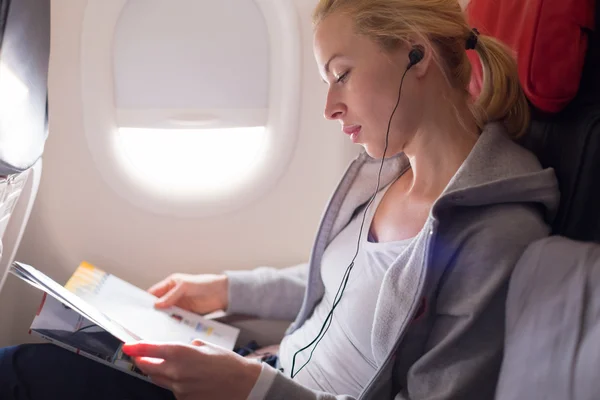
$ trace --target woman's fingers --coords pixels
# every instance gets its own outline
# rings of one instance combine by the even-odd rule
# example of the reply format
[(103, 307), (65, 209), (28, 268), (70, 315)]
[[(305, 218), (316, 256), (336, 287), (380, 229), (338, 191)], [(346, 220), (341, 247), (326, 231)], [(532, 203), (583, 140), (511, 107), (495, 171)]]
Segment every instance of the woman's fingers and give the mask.
[(183, 286), (183, 282), (178, 282), (167, 292), (154, 303), (157, 308), (166, 308), (176, 304), (179, 300), (184, 294)]
[(147, 291), (155, 296), (160, 297), (167, 293), (176, 283), (175, 281), (176, 280), (171, 277), (168, 278), (163, 280), (155, 284), (147, 290)]

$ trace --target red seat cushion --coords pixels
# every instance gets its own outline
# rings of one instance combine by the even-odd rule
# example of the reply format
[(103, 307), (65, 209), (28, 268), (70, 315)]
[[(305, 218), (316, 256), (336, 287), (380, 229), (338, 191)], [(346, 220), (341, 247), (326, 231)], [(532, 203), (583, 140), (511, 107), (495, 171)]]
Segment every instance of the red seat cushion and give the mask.
[[(575, 96), (578, 90), (588, 44), (588, 32), (594, 29), (595, 0), (471, 0), (467, 8), (468, 19), (472, 27), (476, 28), (483, 34), (497, 38), (516, 51), (520, 81), (527, 97), (533, 105), (541, 111), (552, 113), (562, 110)], [(479, 94), (482, 83), (482, 72), (479, 58), (475, 52), (470, 51), (468, 55), (474, 67), (470, 90), (475, 95)]]

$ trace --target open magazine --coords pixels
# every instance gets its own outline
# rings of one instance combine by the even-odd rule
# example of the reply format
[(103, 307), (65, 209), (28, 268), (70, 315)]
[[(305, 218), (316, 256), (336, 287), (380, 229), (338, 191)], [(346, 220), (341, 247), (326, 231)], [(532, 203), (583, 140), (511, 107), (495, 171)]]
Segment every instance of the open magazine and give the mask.
[(64, 287), (31, 266), (16, 261), (11, 268), (11, 273), (37, 288), (45, 292), (42, 302), (30, 328), (30, 332), (64, 348), (143, 379), (148, 379), (121, 350), (123, 343), (141, 340), (190, 343), (194, 338), (232, 350), (239, 334), (239, 329), (190, 312), (177, 307), (160, 310), (154, 308), (155, 296), (113, 275), (101, 270), (86, 262), (82, 262)]

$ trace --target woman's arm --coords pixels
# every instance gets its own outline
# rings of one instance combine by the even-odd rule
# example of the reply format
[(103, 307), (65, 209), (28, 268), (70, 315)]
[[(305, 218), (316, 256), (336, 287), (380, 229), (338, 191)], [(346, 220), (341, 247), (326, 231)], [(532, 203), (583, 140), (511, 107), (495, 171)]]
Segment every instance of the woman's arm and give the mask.
[(282, 269), (267, 267), (261, 267), (248, 271), (225, 271), (228, 278), (228, 307), (227, 312), (231, 314), (241, 314), (254, 316), (264, 319), (277, 319), (293, 321), (301, 307), (305, 291), (308, 273), (308, 264), (304, 263), (298, 265)]

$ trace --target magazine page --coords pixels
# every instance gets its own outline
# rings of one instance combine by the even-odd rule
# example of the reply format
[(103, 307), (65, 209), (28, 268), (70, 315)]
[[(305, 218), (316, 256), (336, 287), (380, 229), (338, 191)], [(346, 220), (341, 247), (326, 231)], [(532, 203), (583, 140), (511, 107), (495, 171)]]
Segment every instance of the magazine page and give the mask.
[(31, 266), (22, 263), (14, 262), (11, 268), (11, 273), (33, 286), (43, 291), (83, 316), (95, 324), (101, 327), (123, 342), (128, 342), (137, 341), (142, 338), (127, 330), (95, 308), (57, 283), (53, 280)]
[(177, 307), (172, 307), (165, 310), (158, 310), (154, 308), (155, 296), (84, 261), (64, 287), (97, 309), (109, 318), (141, 338), (152, 341), (175, 341), (189, 343), (194, 339), (198, 339), (232, 350), (239, 334), (239, 329), (200, 316)]
[(143, 379), (148, 380), (147, 376), (142, 373), (134, 364), (130, 357), (122, 352), (123, 342), (102, 328), (85, 318), (79, 313), (50, 296), (45, 294), (38, 312), (31, 325), (30, 332), (66, 349)]

